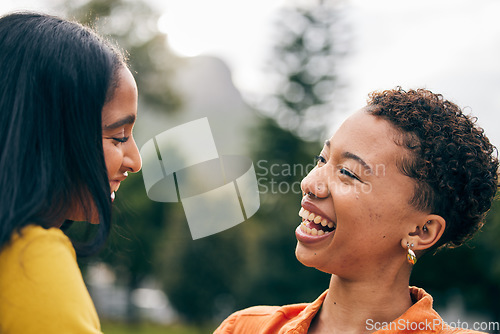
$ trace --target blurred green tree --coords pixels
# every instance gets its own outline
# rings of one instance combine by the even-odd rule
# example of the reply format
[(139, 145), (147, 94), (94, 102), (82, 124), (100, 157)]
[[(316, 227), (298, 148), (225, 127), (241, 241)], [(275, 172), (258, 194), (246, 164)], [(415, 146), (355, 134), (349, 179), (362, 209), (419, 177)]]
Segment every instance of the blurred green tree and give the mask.
[(315, 165), (314, 156), (320, 152), (328, 127), (334, 108), (334, 93), (338, 87), (335, 64), (346, 48), (344, 42), (336, 39), (335, 29), (340, 29), (339, 11), (335, 2), (315, 1), (302, 6), (283, 8), (276, 24), (276, 41), (273, 57), (270, 62), (270, 71), (274, 71), (275, 91), (256, 106), (263, 113), (259, 128), (254, 131), (257, 140), (253, 148), (261, 193), (261, 208), (253, 219), (258, 235), (254, 240), (257, 244), (248, 275), (253, 280), (242, 287), (239, 307), (258, 304), (286, 304), (313, 300), (328, 287), (329, 275), (313, 269), (306, 268), (296, 260), (294, 251), (296, 243), (294, 232), (301, 220), (298, 215), (301, 197), (300, 182)]
[[(180, 313), (190, 321), (201, 321), (220, 320), (236, 309), (261, 303), (278, 304), (308, 300), (315, 297), (328, 286), (328, 276), (317, 271), (305, 268), (295, 259), (294, 252), (295, 243), (294, 230), (300, 221), (297, 213), (300, 207), (300, 181), (312, 167), (314, 155), (320, 151), (321, 144), (317, 142), (325, 129), (325, 120), (331, 112), (331, 92), (335, 86), (334, 63), (335, 55), (332, 33), (336, 13), (332, 6), (322, 2), (311, 2), (305, 7), (283, 9), (276, 27), (276, 45), (271, 67), (276, 83), (276, 91), (262, 101), (256, 108), (265, 108), (257, 126), (248, 130), (248, 143), (252, 146), (254, 164), (259, 182), (261, 195), (261, 206), (257, 214), (244, 223), (231, 229), (203, 239), (191, 241), (185, 218), (175, 217), (165, 231), (163, 249), (159, 254), (160, 272), (168, 296)], [(291, 166), (292, 170), (286, 171), (287, 166)], [(270, 173), (271, 165), (276, 165)]]
[(335, 64), (344, 53), (348, 45), (346, 38), (349, 34), (344, 31), (346, 26), (342, 23), (340, 12), (337, 8), (338, 1), (309, 1), (299, 7), (285, 7), (281, 10), (275, 25), (275, 35), (274, 56), (269, 62), (269, 75), (273, 82), (275, 88), (273, 93), (265, 97), (255, 107), (268, 117), (275, 120), (280, 127), (296, 134), (303, 139), (311, 142), (325, 139), (327, 124), (332, 115), (334, 95), (340, 86), (337, 80)]
[(136, 1), (116, 0), (86, 0), (76, 2), (67, 0), (63, 0), (63, 6), (69, 18), (74, 17), (77, 21), (96, 28), (102, 35), (107, 36), (128, 56), (128, 63), (135, 76), (139, 90), (140, 102), (147, 111), (152, 110), (169, 113), (177, 111), (181, 104), (181, 96), (171, 81), (179, 60), (169, 49), (166, 35), (159, 31), (157, 25), (159, 14), (147, 1), (141, 0)]
[(215, 319), (227, 314), (240, 296), (234, 292), (238, 290), (237, 283), (241, 282), (245, 283), (249, 280), (244, 276), (246, 272), (246, 262), (250, 236), (240, 229), (236, 228), (197, 240), (192, 240), (184, 212), (168, 218), (170, 222), (162, 237), (163, 241), (161, 251), (157, 253), (158, 274), (164, 284), (165, 290), (170, 300), (185, 321), (197, 323), (210, 323)]

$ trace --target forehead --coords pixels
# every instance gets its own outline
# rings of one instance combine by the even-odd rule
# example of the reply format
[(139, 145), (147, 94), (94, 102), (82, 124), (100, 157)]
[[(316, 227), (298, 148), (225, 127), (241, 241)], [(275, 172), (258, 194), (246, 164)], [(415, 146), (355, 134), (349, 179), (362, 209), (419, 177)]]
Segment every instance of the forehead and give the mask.
[(405, 148), (396, 144), (396, 139), (400, 133), (387, 121), (381, 118), (368, 114), (364, 109), (359, 110), (347, 119), (330, 139), (331, 150), (339, 153), (348, 152), (353, 153), (359, 156), (370, 165), (384, 164), (387, 167), (393, 166), (396, 167), (396, 161), (400, 160), (407, 152)]
[(118, 82), (113, 94), (111, 100), (106, 103), (103, 108), (102, 113), (103, 126), (109, 125), (109, 123), (113, 122), (120, 118), (133, 116), (137, 116), (137, 87), (134, 79), (131, 73), (126, 67), (122, 67), (118, 73)]

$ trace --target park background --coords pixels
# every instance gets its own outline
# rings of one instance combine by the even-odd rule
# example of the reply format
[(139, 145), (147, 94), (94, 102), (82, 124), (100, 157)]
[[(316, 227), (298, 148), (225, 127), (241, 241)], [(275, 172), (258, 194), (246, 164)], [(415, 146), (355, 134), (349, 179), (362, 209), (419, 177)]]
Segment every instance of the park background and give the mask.
[[(104, 333), (210, 333), (231, 311), (258, 304), (278, 305), (313, 300), (328, 287), (328, 275), (300, 265), (294, 255), (295, 241), (294, 230), (299, 222), (300, 194), (297, 186), (309, 169), (322, 144), (349, 114), (363, 106), (368, 92), (400, 85), (404, 88), (428, 88), (465, 107), (465, 111), (479, 118), (479, 123), (496, 146), (500, 144), (500, 25), (500, 2), (493, 0), (376, 1), (362, 0), (323, 1), (133, 0), (17, 0), (0, 3), (0, 13), (24, 9), (32, 9), (72, 18), (95, 27), (126, 50), (139, 87), (139, 118), (134, 132), (139, 148), (153, 136), (174, 126), (203, 117), (208, 117), (219, 153), (251, 156), (254, 163), (260, 188), (261, 206), (256, 215), (234, 228), (193, 242), (181, 204), (156, 203), (147, 198), (141, 173), (130, 176), (117, 195), (112, 235), (105, 249), (98, 255), (80, 260), (83, 273), (101, 318)], [(434, 296), (435, 306), (447, 322), (500, 321), (500, 204), (496, 201), (484, 227), (473, 240), (458, 249), (426, 255), (414, 268), (410, 284), (423, 287)], [(68, 233), (83, 238), (93, 231), (77, 224)]]

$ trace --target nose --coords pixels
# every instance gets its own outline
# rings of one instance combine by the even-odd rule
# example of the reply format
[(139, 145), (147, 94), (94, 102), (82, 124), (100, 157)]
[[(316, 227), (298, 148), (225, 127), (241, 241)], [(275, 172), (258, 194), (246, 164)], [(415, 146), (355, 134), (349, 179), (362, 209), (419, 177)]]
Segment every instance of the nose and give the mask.
[(128, 144), (124, 156), (123, 161), (123, 165), (132, 172), (135, 173), (139, 171), (141, 169), (142, 165), (142, 160), (137, 146), (135, 141), (132, 136), (132, 138), (126, 143)]
[(317, 198), (327, 198), (330, 194), (328, 183), (328, 169), (326, 165), (320, 168), (316, 167), (312, 170), (309, 173), (301, 182), (301, 188), (303, 193), (312, 195)]

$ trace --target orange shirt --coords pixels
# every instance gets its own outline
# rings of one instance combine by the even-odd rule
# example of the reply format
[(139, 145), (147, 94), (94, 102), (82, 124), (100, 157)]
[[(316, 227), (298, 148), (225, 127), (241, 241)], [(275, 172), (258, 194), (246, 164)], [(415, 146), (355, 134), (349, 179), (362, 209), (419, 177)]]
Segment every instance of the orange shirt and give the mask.
[[(295, 304), (281, 307), (273, 306), (259, 306), (253, 307), (233, 313), (215, 330), (214, 334), (298, 334), (307, 333), (310, 323), (320, 308), (327, 294), (328, 290), (312, 303)], [(367, 331), (374, 331), (374, 334), (419, 333), (424, 334), (456, 334), (463, 333), (471, 334), (480, 332), (449, 327), (432, 307), (432, 297), (422, 289), (410, 286), (410, 293), (416, 302), (402, 315), (391, 323), (376, 323), (367, 319), (366, 325)]]

